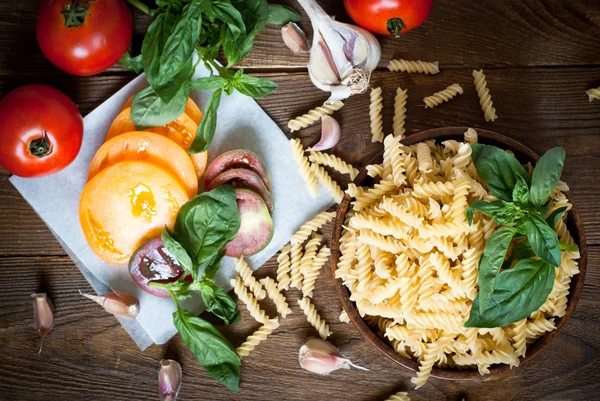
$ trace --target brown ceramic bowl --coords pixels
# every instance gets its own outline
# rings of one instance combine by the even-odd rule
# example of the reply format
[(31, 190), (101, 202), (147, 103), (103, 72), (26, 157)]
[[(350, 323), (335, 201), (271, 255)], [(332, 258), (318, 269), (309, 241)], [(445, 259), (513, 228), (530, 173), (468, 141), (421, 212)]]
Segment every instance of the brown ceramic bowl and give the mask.
[[(555, 320), (556, 329), (548, 333), (533, 344), (529, 345), (525, 356), (521, 358), (521, 365), (528, 362), (536, 356), (555, 339), (566, 324), (574, 310), (581, 294), (586, 271), (587, 259), (586, 239), (580, 216), (574, 205), (568, 214), (567, 223), (569, 230), (580, 249), (579, 274), (572, 278), (566, 314), (562, 317)], [(417, 361), (400, 356), (387, 342), (379, 337), (361, 318), (354, 303), (349, 298), (349, 292), (340, 279), (334, 279), (337, 291), (342, 303), (352, 322), (367, 341), (393, 361), (413, 371), (417, 370), (419, 365)], [(481, 129), (477, 129), (480, 143), (493, 145), (513, 151), (517, 159), (523, 163), (530, 162), (535, 163), (540, 158), (537, 154), (518, 142), (503, 135), (494, 132)], [(449, 380), (486, 380), (507, 374), (510, 368), (506, 365), (495, 365), (490, 368), (490, 375), (481, 376), (475, 369), (458, 370), (434, 368), (431, 373), (432, 377)], [(406, 145), (410, 145), (427, 140), (434, 139), (438, 142), (451, 139), (462, 140), (466, 127), (433, 128), (410, 136), (401, 141)], [(339, 207), (335, 222), (332, 240), (331, 270), (335, 272), (340, 255), (339, 246), (343, 223), (350, 206), (351, 199), (347, 194)], [(358, 185), (372, 186), (373, 182), (364, 169), (354, 181)], [(383, 151), (372, 160), (370, 164), (378, 164), (383, 162)]]

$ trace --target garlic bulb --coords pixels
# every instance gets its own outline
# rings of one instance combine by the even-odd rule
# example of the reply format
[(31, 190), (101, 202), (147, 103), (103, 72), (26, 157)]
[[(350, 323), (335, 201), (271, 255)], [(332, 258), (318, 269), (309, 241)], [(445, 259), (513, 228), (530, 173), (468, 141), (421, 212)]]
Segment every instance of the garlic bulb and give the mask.
[(381, 55), (381, 48), (376, 38), (370, 33), (362, 28), (352, 25), (339, 22), (330, 17), (314, 0), (298, 0), (310, 18), (313, 28), (313, 43), (310, 54), (308, 69), (311, 80), (315, 86), (324, 91), (331, 92), (331, 96), (326, 102), (327, 104), (348, 98), (352, 94), (363, 93), (367, 90), (371, 73), (378, 65)]
[(332, 344), (319, 338), (308, 338), (299, 350), (299, 361), (302, 368), (313, 373), (325, 375), (339, 369), (350, 369), (350, 367), (354, 367), (358, 369), (368, 371), (368, 369), (355, 365), (348, 359), (344, 358)]

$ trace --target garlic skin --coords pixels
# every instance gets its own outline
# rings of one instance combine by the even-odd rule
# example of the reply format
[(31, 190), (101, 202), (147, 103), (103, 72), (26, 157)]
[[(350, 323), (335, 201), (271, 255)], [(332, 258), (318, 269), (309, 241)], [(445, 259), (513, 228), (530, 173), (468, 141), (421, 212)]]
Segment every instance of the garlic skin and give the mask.
[(321, 137), (318, 143), (312, 147), (307, 149), (307, 151), (320, 151), (330, 149), (334, 147), (339, 141), (341, 137), (341, 129), (340, 125), (337, 120), (330, 116), (326, 115), (321, 118)]
[(176, 401), (176, 399), (180, 390), (182, 382), (182, 370), (180, 364), (174, 360), (164, 359), (160, 362), (158, 374), (159, 397), (160, 401)]
[(307, 39), (302, 29), (296, 24), (292, 22), (285, 25), (281, 28), (282, 37), (284, 42), (291, 51), (295, 54), (303, 54), (309, 52), (309, 47)]
[(314, 33), (308, 68), (311, 80), (315, 86), (324, 91), (332, 93), (326, 104), (345, 99), (354, 94), (364, 93), (368, 89), (371, 72), (376, 68), (381, 57), (381, 49), (379, 43), (373, 34), (357, 26), (338, 22), (331, 17), (319, 6), (315, 0), (298, 0), (310, 18)]
[(113, 290), (113, 292), (99, 296), (83, 293), (79, 291), (81, 295), (98, 303), (108, 312), (114, 315), (114, 316), (130, 320), (135, 319), (139, 313), (140, 308), (139, 301), (135, 296), (119, 291)]
[(344, 358), (332, 344), (319, 338), (308, 338), (299, 350), (299, 361), (302, 368), (313, 373), (324, 375), (328, 374), (339, 369), (349, 369), (352, 367), (362, 370), (368, 371), (369, 369), (353, 364), (350, 360)]
[(41, 338), (39, 351), (38, 353), (42, 352), (45, 337), (47, 336), (54, 326), (54, 307), (49, 297), (44, 293), (38, 293), (36, 294), (32, 294), (35, 326)]

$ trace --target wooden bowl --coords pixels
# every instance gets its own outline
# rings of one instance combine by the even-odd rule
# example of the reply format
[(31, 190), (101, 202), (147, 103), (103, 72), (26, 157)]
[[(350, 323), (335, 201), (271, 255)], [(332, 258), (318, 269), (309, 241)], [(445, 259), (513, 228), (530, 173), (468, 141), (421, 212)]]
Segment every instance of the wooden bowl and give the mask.
[[(523, 365), (535, 357), (557, 337), (571, 316), (581, 295), (586, 271), (587, 259), (586, 241), (581, 218), (574, 205), (567, 215), (567, 225), (569, 230), (580, 250), (579, 268), (581, 272), (572, 278), (566, 313), (564, 316), (555, 320), (556, 328), (527, 347), (526, 355), (520, 358), (520, 364)], [(349, 299), (350, 295), (348, 289), (343, 285), (342, 280), (334, 278), (336, 288), (343, 306), (352, 322), (367, 341), (393, 361), (413, 371), (417, 370), (419, 365), (417, 361), (403, 357), (395, 352), (393, 348), (376, 334), (361, 318), (355, 304)], [(535, 163), (540, 158), (537, 154), (518, 142), (503, 135), (494, 132), (481, 129), (477, 129), (479, 142), (510, 150), (514, 153), (517, 159), (523, 163), (530, 162)], [(432, 368), (431, 376), (442, 379), (451, 380), (487, 380), (508, 374), (509, 365), (492, 365), (489, 375), (481, 376), (474, 368), (465, 370)], [(463, 141), (467, 127), (448, 127), (431, 129), (410, 136), (402, 140), (403, 144), (410, 145), (427, 140), (434, 139), (439, 143), (445, 140), (453, 139)], [(339, 246), (342, 230), (342, 225), (350, 208), (351, 198), (346, 194), (337, 212), (332, 239), (331, 269), (334, 277), (340, 255)], [(354, 181), (358, 185), (372, 186), (374, 182), (364, 168)], [(380, 164), (383, 160), (383, 151), (372, 160), (369, 164)]]

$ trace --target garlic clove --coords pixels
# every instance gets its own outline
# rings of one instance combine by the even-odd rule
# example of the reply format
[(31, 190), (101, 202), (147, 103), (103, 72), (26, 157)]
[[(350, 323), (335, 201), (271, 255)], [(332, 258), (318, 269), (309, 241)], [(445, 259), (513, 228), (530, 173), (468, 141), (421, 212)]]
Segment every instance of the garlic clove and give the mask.
[(32, 294), (35, 326), (41, 338), (39, 352), (40, 353), (42, 352), (44, 340), (52, 329), (54, 324), (54, 307), (49, 297), (44, 293), (38, 293), (36, 294)]
[(306, 151), (319, 151), (333, 148), (339, 141), (341, 136), (341, 129), (340, 125), (337, 120), (330, 116), (327, 115), (322, 117), (321, 122), (322, 123), (321, 130), (321, 137), (318, 143), (313, 146)]
[(160, 363), (158, 376), (159, 396), (160, 401), (176, 401), (176, 399), (180, 390), (182, 382), (182, 370), (180, 364), (173, 360), (167, 359), (163, 359)]
[(307, 39), (302, 29), (296, 24), (292, 22), (283, 26), (281, 30), (282, 36), (284, 42), (291, 51), (295, 54), (309, 53), (309, 47)]
[(136, 318), (140, 309), (139, 302), (137, 298), (129, 294), (113, 290), (113, 293), (110, 293), (99, 296), (82, 293), (80, 290), (80, 294), (98, 303), (108, 312), (118, 317), (131, 320)]
[(355, 365), (349, 360), (343, 357), (335, 347), (330, 343), (319, 338), (308, 338), (299, 350), (299, 361), (302, 368), (313, 373), (325, 375), (339, 369), (349, 369), (353, 367), (363, 370), (368, 371), (368, 369)]

